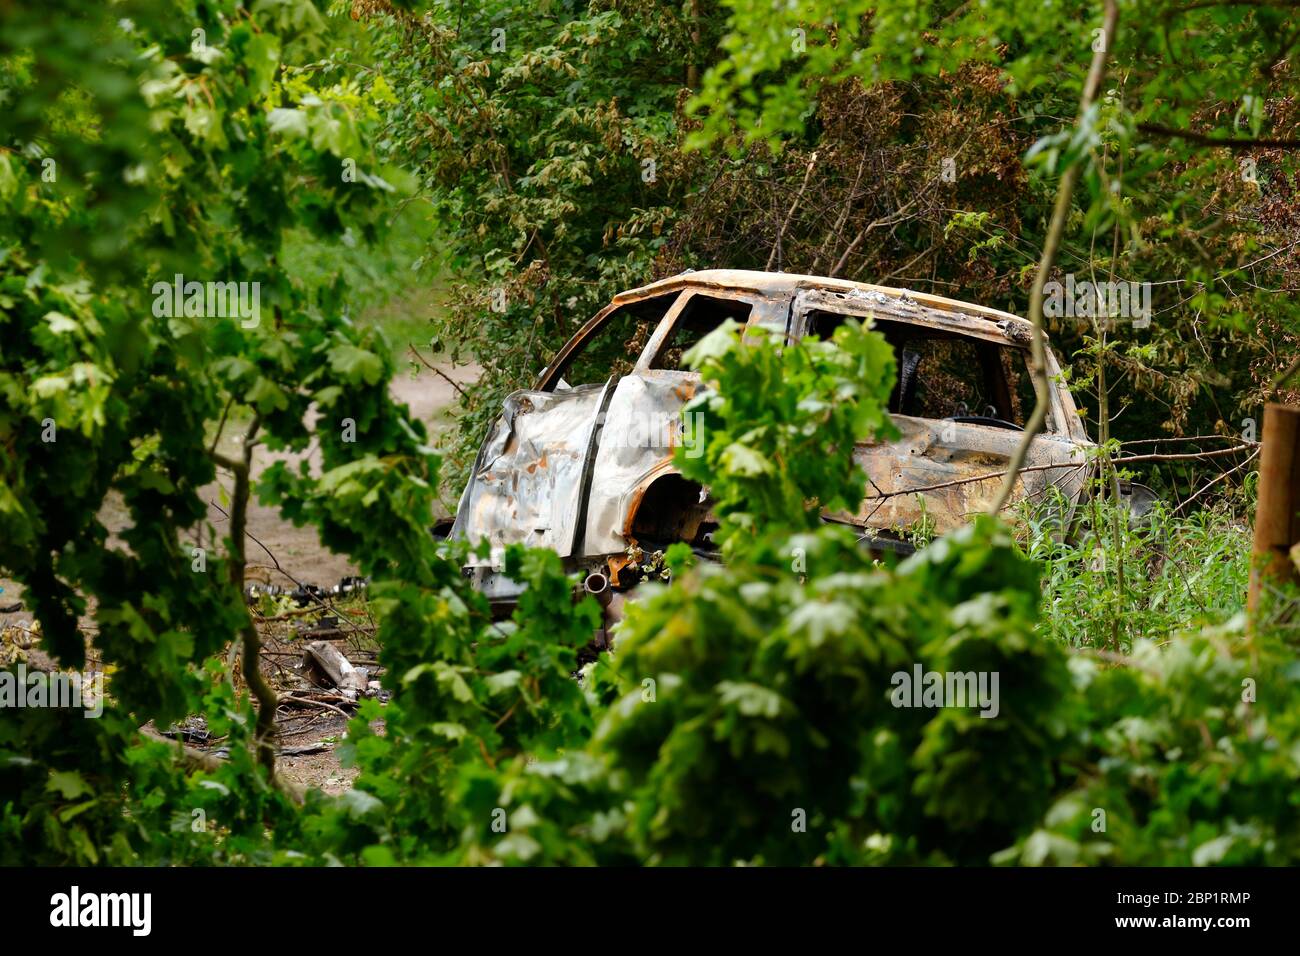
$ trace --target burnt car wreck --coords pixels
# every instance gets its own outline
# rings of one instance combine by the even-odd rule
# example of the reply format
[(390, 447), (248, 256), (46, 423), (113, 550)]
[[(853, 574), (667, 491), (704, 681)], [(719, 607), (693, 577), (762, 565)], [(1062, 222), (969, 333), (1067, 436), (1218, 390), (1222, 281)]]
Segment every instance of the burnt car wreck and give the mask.
[[(872, 549), (910, 551), (905, 532), (924, 519), (937, 534), (949, 531), (990, 506), (1035, 400), (1028, 365), (1031, 325), (1013, 314), (937, 296), (829, 278), (762, 272), (713, 270), (684, 273), (617, 296), (566, 344), (530, 389), (511, 393), (481, 448), (458, 507), (452, 536), (491, 543), (491, 554), (466, 570), (493, 603), (510, 604), (520, 587), (501, 573), (503, 548), (512, 543), (551, 548), (587, 577), (587, 589), (605, 601), (655, 569), (650, 555), (681, 540), (707, 556), (715, 526), (706, 490), (678, 474), (672, 458), (684, 439), (679, 415), (700, 387), (700, 377), (682, 366), (682, 354), (725, 319), (773, 331), (789, 342), (810, 334), (824, 339), (846, 318), (871, 319), (893, 348), (899, 373), (888, 409), (902, 436), (893, 442), (863, 442), (854, 453), (869, 478), (867, 497), (856, 514), (827, 514), (826, 520), (854, 524)], [(1044, 429), (1033, 441), (1011, 503), (1048, 496), (1072, 510), (1086, 491), (1085, 468), (1091, 443), (1050, 348), (1047, 353), (1051, 405)]]

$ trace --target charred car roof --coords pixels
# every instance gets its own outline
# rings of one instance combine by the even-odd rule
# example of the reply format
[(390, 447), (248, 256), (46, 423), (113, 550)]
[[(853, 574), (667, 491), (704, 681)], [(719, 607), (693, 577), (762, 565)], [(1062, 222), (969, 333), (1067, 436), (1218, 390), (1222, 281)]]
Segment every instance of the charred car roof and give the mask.
[(1016, 343), (1027, 341), (1032, 329), (1031, 323), (1011, 313), (980, 305), (921, 292), (841, 279), (800, 274), (743, 270), (712, 269), (684, 272), (616, 295), (611, 302), (617, 305), (683, 288), (697, 288), (725, 291), (745, 290), (767, 297), (787, 297), (804, 290), (823, 290), (849, 295), (853, 294), (882, 296), (928, 309), (981, 321), (993, 327), (1015, 329), (1006, 336)]

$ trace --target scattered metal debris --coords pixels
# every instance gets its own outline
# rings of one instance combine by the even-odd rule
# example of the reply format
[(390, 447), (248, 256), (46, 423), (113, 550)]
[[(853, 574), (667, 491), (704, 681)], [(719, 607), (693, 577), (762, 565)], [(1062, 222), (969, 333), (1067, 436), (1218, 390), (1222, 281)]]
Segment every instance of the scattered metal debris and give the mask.
[(339, 583), (328, 589), (323, 588), (313, 583), (304, 582), (289, 588), (274, 584), (255, 582), (247, 584), (244, 589), (245, 600), (250, 605), (256, 604), (264, 597), (277, 598), (285, 595), (292, 600), (299, 609), (311, 606), (324, 606), (326, 597), (338, 598), (356, 594), (368, 588), (368, 579), (356, 576), (344, 576)]
[(368, 579), (363, 577), (353, 576), (346, 576), (341, 579), (339, 583), (330, 589), (330, 593), (335, 596), (340, 596), (354, 593), (368, 588)]
[(368, 670), (354, 666), (334, 645), (324, 641), (316, 641), (305, 646), (302, 664), (304, 676), (317, 686), (333, 687), (348, 700), (354, 701), (369, 690)]

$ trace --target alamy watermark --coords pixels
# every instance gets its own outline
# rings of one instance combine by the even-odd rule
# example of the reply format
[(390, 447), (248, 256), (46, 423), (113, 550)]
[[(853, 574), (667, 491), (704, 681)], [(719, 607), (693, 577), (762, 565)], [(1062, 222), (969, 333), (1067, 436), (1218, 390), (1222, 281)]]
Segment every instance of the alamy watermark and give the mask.
[(680, 417), (650, 412), (619, 416), (614, 419), (602, 414), (601, 446), (613, 448), (651, 449), (684, 448), (685, 458), (696, 459), (704, 454), (704, 428), (702, 412), (684, 412)]
[(99, 718), (104, 708), (104, 680), (102, 672), (88, 675), (73, 673), (34, 671), (28, 672), (25, 664), (20, 662), (13, 670), (0, 670), (0, 709), (47, 708), (83, 709), (85, 718)]
[(604, 430), (601, 434), (601, 445), (629, 449), (666, 449), (670, 447), (684, 447), (686, 458), (698, 458), (705, 453), (705, 423), (702, 411), (682, 412), (680, 420), (671, 415), (635, 414), (624, 420), (604, 421)]
[(1067, 273), (1064, 284), (1053, 280), (1044, 285), (1044, 314), (1051, 318), (1092, 318), (1131, 321), (1135, 329), (1150, 326), (1151, 313), (1151, 282), (1077, 281), (1073, 273)]
[(154, 316), (159, 318), (188, 317), (215, 318), (239, 318), (244, 329), (256, 328), (260, 322), (260, 282), (213, 281), (201, 282), (194, 280), (186, 281), (182, 274), (175, 274), (173, 282), (159, 281), (154, 284), (151, 291), (155, 297), (152, 309)]
[(995, 718), (1000, 711), (999, 688), (999, 672), (957, 672), (925, 671), (919, 663), (914, 665), (912, 672), (898, 671), (892, 675), (890, 683), (894, 688), (889, 698), (895, 708), (939, 708), (943, 707), (980, 708), (980, 718)]
[(152, 897), (148, 892), (121, 893), (83, 892), (74, 884), (67, 893), (56, 893), (51, 898), (50, 926), (58, 928), (99, 927), (122, 927), (131, 929), (134, 937), (150, 936)]

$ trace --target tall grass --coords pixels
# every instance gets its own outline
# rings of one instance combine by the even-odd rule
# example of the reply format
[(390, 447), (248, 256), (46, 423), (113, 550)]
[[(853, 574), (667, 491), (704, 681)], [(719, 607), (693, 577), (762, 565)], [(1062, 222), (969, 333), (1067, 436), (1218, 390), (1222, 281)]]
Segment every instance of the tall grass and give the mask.
[[(1180, 517), (1161, 504), (1141, 520), (1118, 522), (1120, 532), (1118, 545), (1111, 531), (1112, 503), (1099, 501), (1086, 507), (1080, 526), (1063, 535), (1057, 522), (1044, 515), (1032, 516), (1022, 525), (1026, 551), (1043, 565), (1043, 617), (1039, 627), (1067, 645), (1126, 652), (1136, 639), (1147, 638), (1163, 644), (1171, 633), (1225, 623), (1244, 610), (1250, 563), (1251, 529), (1245, 511), (1225, 502)], [(1103, 530), (1093, 534), (1093, 525)]]

